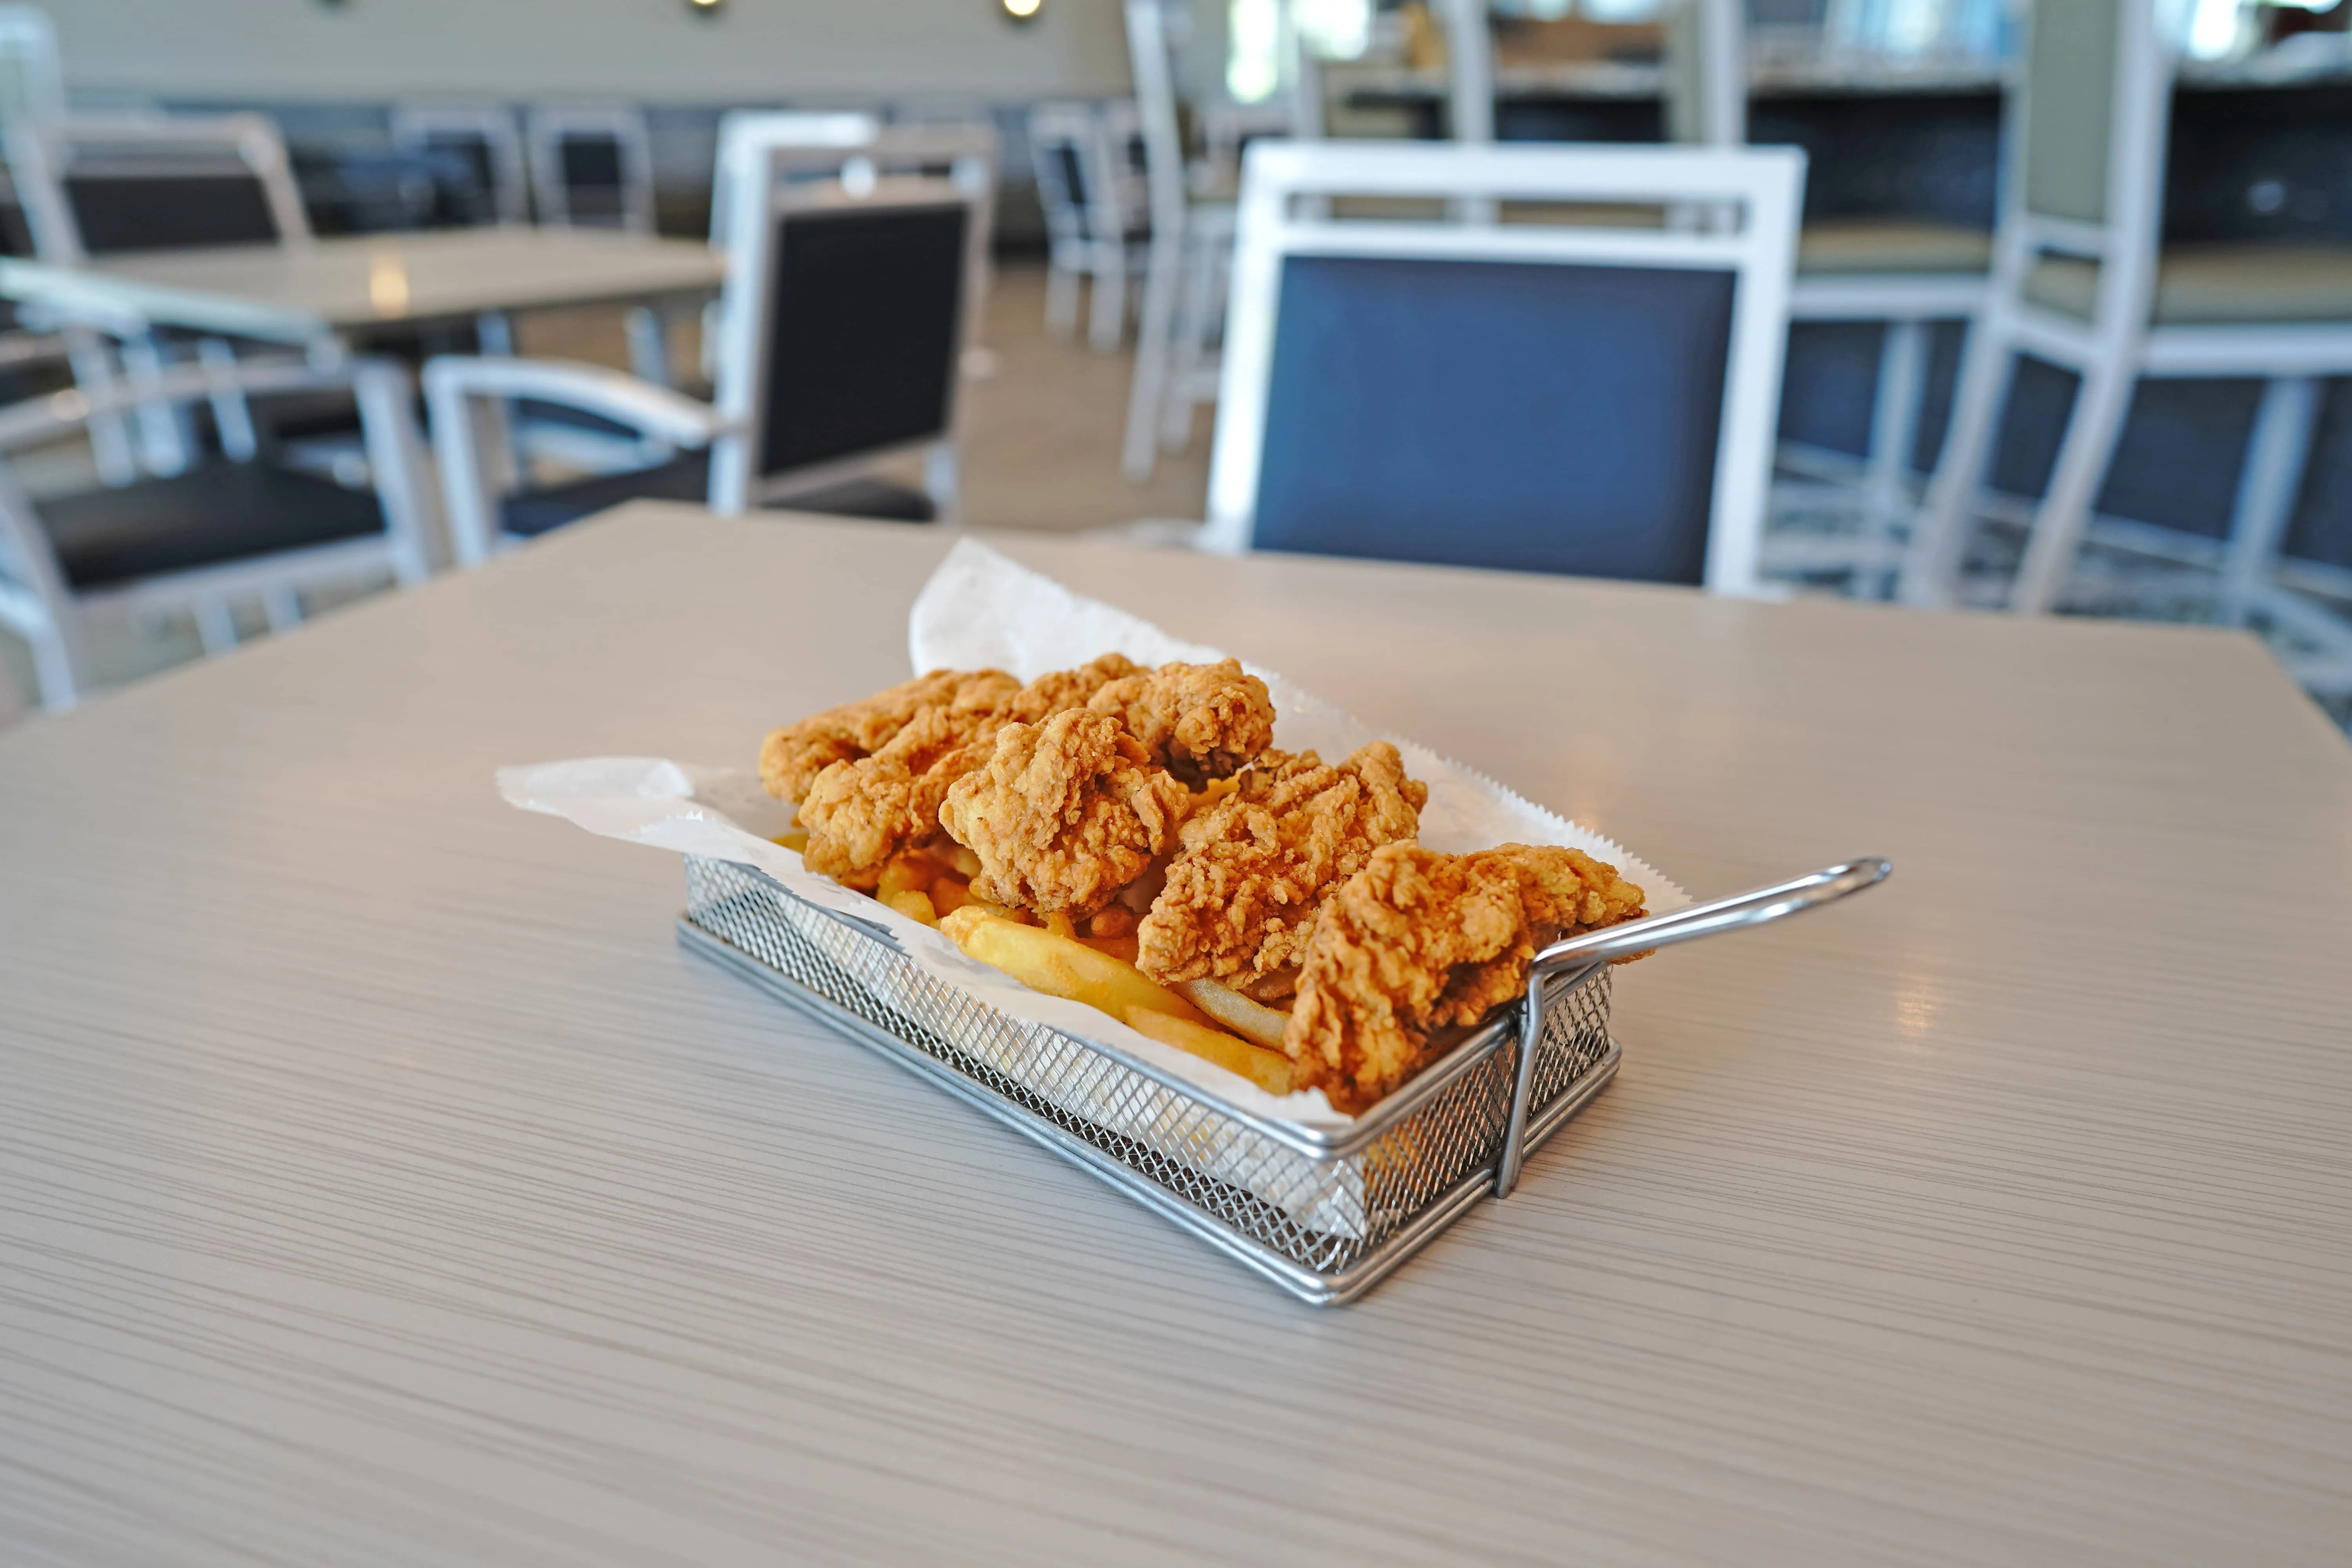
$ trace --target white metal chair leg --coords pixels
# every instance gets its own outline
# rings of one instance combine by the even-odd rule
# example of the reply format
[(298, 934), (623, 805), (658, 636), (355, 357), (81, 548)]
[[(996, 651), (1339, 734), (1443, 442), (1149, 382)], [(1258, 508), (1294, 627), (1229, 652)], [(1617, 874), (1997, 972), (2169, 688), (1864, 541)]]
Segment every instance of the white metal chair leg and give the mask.
[[(1870, 433), (1870, 463), (1864, 502), (1865, 532), (1873, 538), (1891, 540), (1911, 509), (1906, 479), (1916, 443), (1926, 368), (1926, 324), (1916, 321), (1896, 321), (1887, 323)], [(1873, 593), (1884, 597), (1893, 586), (1890, 582), (1874, 582)]]
[(632, 373), (642, 380), (665, 387), (672, 385), (667, 323), (660, 310), (653, 306), (637, 306), (625, 312), (625, 322)]
[(1122, 462), (1124, 474), (1132, 483), (1149, 482), (1156, 466), (1160, 403), (1166, 393), (1170, 339), (1182, 259), (1181, 234), (1155, 235), (1146, 278), (1142, 316), (1133, 372)]
[(1049, 264), (1045, 293), (1045, 323), (1048, 333), (1055, 338), (1067, 340), (1076, 331), (1081, 285), (1079, 273), (1056, 259)]
[(926, 491), (932, 502), (940, 523), (953, 524), (961, 522), (961, 472), (958, 450), (951, 442), (940, 442), (928, 447), (924, 455)]
[(86, 654), (77, 627), (52, 626), (35, 630), (29, 637), (38, 699), (45, 712), (60, 712), (73, 708), (92, 684)]
[(2023, 561), (2011, 592), (2011, 609), (2018, 614), (2046, 614), (2054, 605), (2074, 561), (2100, 482), (2105, 472), (2137, 378), (2131, 360), (2117, 354), (2101, 356), (2084, 371), (2047, 493), (2034, 513)]
[(1952, 602), (1975, 517), (1975, 508), (2011, 369), (2012, 345), (2003, 324), (1990, 313), (1973, 323), (1955, 399), (1951, 423), (1927, 498), (1917, 515), (1901, 574), (1898, 595), (1905, 603), (1939, 606)]
[(1195, 403), (1192, 389), (1201, 372), (1212, 327), (1215, 269), (1212, 246), (1196, 236), (1188, 248), (1181, 293), (1181, 306), (1173, 336), (1166, 390), (1163, 395), (1160, 437), (1162, 451), (1180, 453), (1190, 444)]
[(2263, 588), (2282, 547), (2298, 496), (2319, 407), (2320, 383), (2312, 376), (2287, 376), (2268, 382), (2250, 437), (2233, 512), (2231, 534), (2219, 586), (2216, 617), (2226, 624), (2243, 624)]
[(1128, 303), (1128, 268), (1123, 246), (1098, 246), (1093, 250), (1090, 269), (1093, 291), (1089, 326), (1089, 344), (1097, 353), (1115, 353), (1125, 341)]
[(291, 587), (281, 586), (268, 590), (263, 595), (262, 603), (268, 626), (272, 633), (283, 633), (298, 628), (303, 622), (305, 615), (299, 593)]
[(215, 657), (237, 647), (239, 637), (231, 607), (226, 598), (215, 596), (201, 600), (194, 608), (194, 616), (202, 649), (206, 657)]

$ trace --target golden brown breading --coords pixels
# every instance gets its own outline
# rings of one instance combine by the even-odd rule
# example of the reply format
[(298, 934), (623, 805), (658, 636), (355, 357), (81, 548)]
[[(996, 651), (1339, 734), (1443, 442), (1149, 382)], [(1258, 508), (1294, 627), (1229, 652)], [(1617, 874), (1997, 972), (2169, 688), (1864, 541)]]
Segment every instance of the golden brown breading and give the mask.
[(1167, 881), (1140, 928), (1139, 967), (1164, 983), (1211, 977), (1235, 985), (1301, 961), (1321, 900), (1363, 866), (1379, 845), (1415, 837), (1427, 786), (1406, 777), (1394, 745), (1374, 741), (1335, 767), (1313, 753), (1268, 753), (1239, 778), (1233, 793), (1185, 822), (1181, 831), (1181, 851), (1168, 869)]
[(1087, 704), (1092, 710), (1116, 715), (1160, 764), (1190, 785), (1234, 773), (1259, 756), (1271, 742), (1274, 715), (1270, 695), (1263, 680), (1244, 673), (1237, 660), (1230, 658), (1210, 665), (1168, 664), (1148, 673), (1131, 674), (1108, 683), (1094, 693)]
[(987, 760), (988, 745), (969, 740), (970, 716), (945, 707), (925, 710), (871, 756), (832, 763), (817, 775), (798, 809), (800, 820), (812, 830), (803, 858), (809, 868), (855, 888), (870, 890), (891, 858), (942, 838), (938, 814), (951, 784)]
[(764, 788), (778, 799), (803, 800), (818, 774), (834, 763), (852, 761), (876, 753), (922, 711), (940, 708), (957, 717), (974, 739), (983, 728), (992, 734), (999, 713), (1023, 689), (1011, 675), (993, 669), (974, 672), (936, 671), (773, 731), (763, 742), (759, 768)]
[(1610, 925), (1642, 915), (1642, 889), (1620, 879), (1614, 868), (1572, 850), (1514, 845), (1465, 856), (1449, 856), (1404, 843), (1375, 850), (1366, 866), (1326, 900), (1308, 946), (1285, 1045), (1299, 1087), (1321, 1087), (1335, 1107), (1350, 1114), (1365, 1110), (1402, 1084), (1422, 1064), (1432, 1030), (1451, 1024), (1471, 1024), (1521, 993), (1537, 946), (1559, 935)]
[(982, 868), (971, 882), (974, 895), (1045, 914), (1062, 910), (1077, 919), (1096, 912), (1175, 843), (1177, 828), (1190, 800), (1187, 792), (1109, 715), (1083, 710), (1060, 713), (1040, 725), (1008, 723), (999, 732), (984, 767), (955, 782), (938, 815), (953, 839), (975, 851)]
[(1146, 673), (1142, 668), (1122, 655), (1111, 652), (1077, 669), (1047, 673), (1021, 689), (1003, 707), (1006, 719), (1034, 724), (1059, 712), (1086, 706), (1104, 687), (1115, 681)]

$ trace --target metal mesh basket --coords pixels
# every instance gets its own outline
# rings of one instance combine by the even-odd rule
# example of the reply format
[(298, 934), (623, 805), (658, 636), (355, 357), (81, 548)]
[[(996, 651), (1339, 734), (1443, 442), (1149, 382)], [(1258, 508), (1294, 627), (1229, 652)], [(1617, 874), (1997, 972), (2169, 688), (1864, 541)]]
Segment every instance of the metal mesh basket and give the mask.
[[(751, 866), (689, 857), (681, 940), (981, 1107), (1306, 1300), (1320, 1304), (1345, 1301), (1369, 1288), (1492, 1187), (1512, 1107), (1521, 1016), (1517, 1006), (1498, 1014), (1370, 1113), (1346, 1127), (1320, 1131), (1253, 1114), (1119, 1049), (1012, 1016), (930, 975), (905, 956), (887, 930), (808, 903)], [(1601, 966), (1550, 988), (1529, 1094), (1528, 1145), (1547, 1137), (1615, 1072), (1619, 1053), (1608, 1035), (1610, 973)]]

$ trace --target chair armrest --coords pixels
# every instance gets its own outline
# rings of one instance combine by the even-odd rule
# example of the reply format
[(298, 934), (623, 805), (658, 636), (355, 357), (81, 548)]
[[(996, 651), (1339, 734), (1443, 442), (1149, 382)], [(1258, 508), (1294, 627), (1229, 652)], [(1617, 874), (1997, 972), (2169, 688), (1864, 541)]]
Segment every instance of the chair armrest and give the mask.
[(398, 370), (393, 363), (355, 357), (324, 368), (298, 358), (181, 363), (152, 374), (116, 377), (102, 386), (72, 388), (0, 409), (0, 453), (74, 433), (92, 418), (144, 405), (194, 403), (226, 395), (269, 395), (286, 393), (355, 387), (363, 377)]
[(678, 447), (697, 448), (732, 432), (733, 425), (710, 406), (673, 391), (608, 368), (575, 362), (494, 357), (448, 357), (433, 359), (424, 370), (424, 387), (436, 430), (445, 421), (463, 418), (466, 399), (528, 399), (586, 412), (629, 426), (648, 437)]

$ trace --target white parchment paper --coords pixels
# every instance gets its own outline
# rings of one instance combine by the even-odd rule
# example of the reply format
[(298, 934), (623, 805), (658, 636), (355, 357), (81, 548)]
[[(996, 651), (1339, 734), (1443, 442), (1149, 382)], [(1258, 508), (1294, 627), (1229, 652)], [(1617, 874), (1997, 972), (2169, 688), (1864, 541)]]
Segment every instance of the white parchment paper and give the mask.
[[(792, 807), (765, 795), (753, 769), (702, 766), (661, 759), (606, 757), (501, 768), (496, 777), (502, 797), (520, 808), (560, 816), (600, 836), (756, 867), (805, 900), (852, 917), (887, 937), (924, 971), (1014, 1016), (1118, 1047), (1251, 1112), (1324, 1127), (1348, 1123), (1318, 1089), (1276, 1098), (1235, 1074), (1151, 1039), (1085, 1005), (1035, 992), (967, 957), (940, 933), (806, 869), (799, 854), (772, 841), (791, 825)], [(1077, 595), (970, 538), (959, 542), (926, 585), (909, 617), (911, 669), (999, 668), (1026, 680), (1116, 651), (1146, 665), (1222, 659), (1223, 651), (1180, 641), (1135, 616)], [(1431, 787), (1419, 837), (1428, 847), (1455, 854), (1510, 841), (1574, 847), (1612, 863), (1644, 889), (1650, 912), (1665, 913), (1690, 901), (1680, 888), (1624, 847), (1536, 805), (1484, 775), (1398, 736), (1381, 733), (1266, 669), (1244, 663), (1268, 684), (1276, 710), (1276, 744), (1289, 751), (1312, 749), (1334, 763), (1372, 738), (1397, 743), (1410, 774)], [(746, 752), (756, 749), (757, 735), (747, 730)]]

